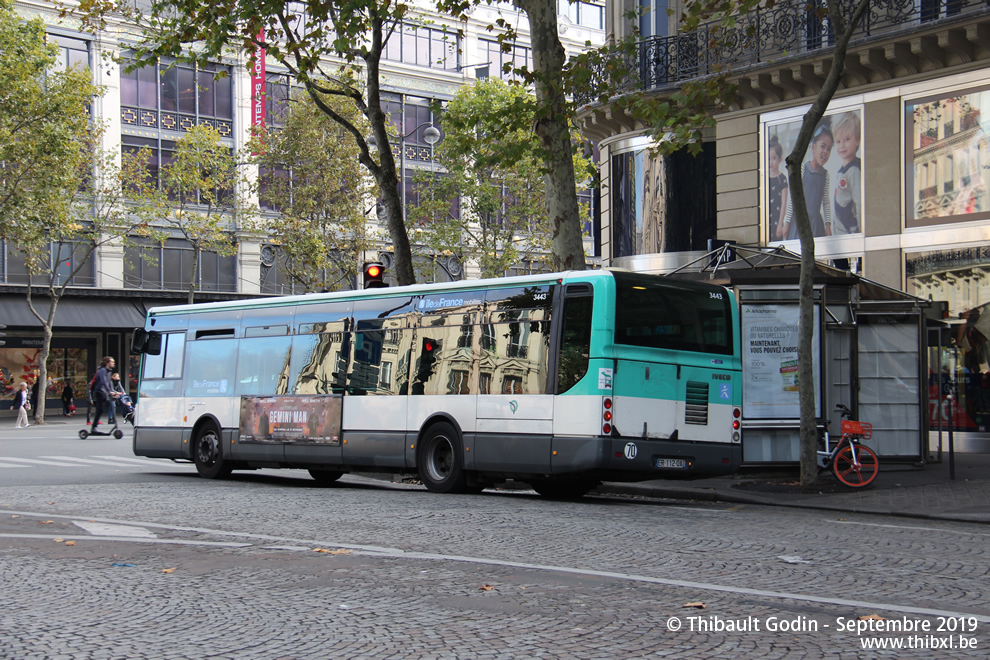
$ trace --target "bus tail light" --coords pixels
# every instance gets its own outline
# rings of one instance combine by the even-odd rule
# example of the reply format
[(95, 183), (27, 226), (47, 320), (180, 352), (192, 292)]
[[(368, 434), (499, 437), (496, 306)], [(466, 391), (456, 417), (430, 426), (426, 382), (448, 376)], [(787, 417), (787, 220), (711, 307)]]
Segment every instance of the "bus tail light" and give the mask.
[(611, 431), (611, 426), (608, 422), (604, 423), (602, 427), (602, 431), (604, 435), (610, 435)]
[(740, 442), (741, 438), (740, 428), (741, 428), (741, 408), (733, 408), (732, 416), (733, 415), (732, 427), (733, 431), (731, 436), (732, 442), (736, 443)]
[(612, 426), (610, 422), (612, 421), (613, 414), (611, 410), (613, 403), (611, 397), (605, 397), (602, 402), (603, 408), (604, 408), (602, 416), (603, 421), (602, 430), (603, 435), (610, 435), (612, 431)]

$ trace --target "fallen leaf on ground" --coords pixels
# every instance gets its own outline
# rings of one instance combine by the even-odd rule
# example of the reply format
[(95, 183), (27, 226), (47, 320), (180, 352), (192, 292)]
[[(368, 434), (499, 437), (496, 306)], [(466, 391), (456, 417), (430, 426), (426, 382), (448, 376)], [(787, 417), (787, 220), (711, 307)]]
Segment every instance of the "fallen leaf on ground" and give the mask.
[(351, 554), (353, 551), (349, 549), (334, 549), (318, 548), (314, 548), (313, 551), (315, 552), (332, 554), (336, 555), (340, 555)]
[(11, 518), (18, 518), (21, 516), (17, 515), (11, 515)]
[(77, 542), (69, 540), (71, 541), (66, 541), (65, 544), (67, 546), (73, 546), (77, 544), (75, 543)]
[(682, 604), (682, 608), (689, 608), (706, 609), (704, 602), (696, 601), (698, 602), (690, 602), (683, 605)]
[(54, 542), (59, 543), (63, 543), (64, 541), (64, 539), (60, 538), (56, 538), (55, 537)]
[(176, 569), (174, 566), (173, 568), (170, 568), (162, 569), (163, 574), (164, 573), (173, 573)]
[(38, 521), (38, 524), (53, 524), (54, 521), (48, 520), (46, 521)]
[(869, 620), (887, 620), (887, 619), (878, 615), (874, 613), (875, 614), (864, 615), (857, 618), (862, 621)]
[(479, 587), (480, 590), (489, 591), (494, 590), (495, 586), (488, 584), (486, 584)]

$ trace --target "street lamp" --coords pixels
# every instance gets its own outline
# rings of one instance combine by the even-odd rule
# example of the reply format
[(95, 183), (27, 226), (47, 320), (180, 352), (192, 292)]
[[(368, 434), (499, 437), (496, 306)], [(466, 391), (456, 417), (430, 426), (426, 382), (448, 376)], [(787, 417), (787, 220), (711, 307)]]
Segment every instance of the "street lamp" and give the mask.
[[(429, 125), (429, 127), (424, 131), (423, 138), (426, 143), (432, 147), (438, 143), (441, 139), (441, 133), (433, 124), (432, 120), (417, 125), (414, 129), (398, 138), (400, 142), (415, 134), (418, 130), (424, 126)], [(368, 149), (377, 149), (377, 141), (373, 135), (367, 139)]]

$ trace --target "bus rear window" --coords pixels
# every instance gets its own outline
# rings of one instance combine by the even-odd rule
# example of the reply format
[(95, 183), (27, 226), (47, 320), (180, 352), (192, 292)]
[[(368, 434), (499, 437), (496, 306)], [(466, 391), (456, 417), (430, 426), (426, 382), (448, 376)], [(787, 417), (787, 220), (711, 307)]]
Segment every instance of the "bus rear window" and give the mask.
[(616, 288), (615, 343), (652, 348), (725, 354), (731, 354), (733, 341), (729, 295), (723, 289), (648, 275), (615, 272)]

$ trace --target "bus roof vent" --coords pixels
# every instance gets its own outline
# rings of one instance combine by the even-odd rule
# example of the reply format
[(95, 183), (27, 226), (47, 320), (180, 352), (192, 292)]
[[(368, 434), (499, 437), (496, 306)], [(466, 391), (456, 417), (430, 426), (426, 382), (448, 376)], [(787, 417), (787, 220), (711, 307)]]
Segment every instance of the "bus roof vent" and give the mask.
[(693, 381), (688, 381), (687, 386), (685, 412), (685, 423), (689, 424), (704, 425), (708, 425), (708, 408), (709, 384), (705, 382)]

